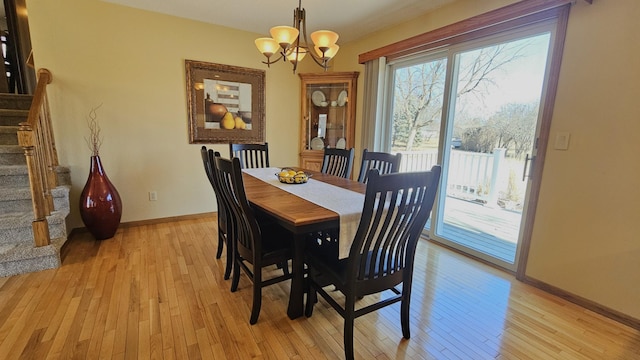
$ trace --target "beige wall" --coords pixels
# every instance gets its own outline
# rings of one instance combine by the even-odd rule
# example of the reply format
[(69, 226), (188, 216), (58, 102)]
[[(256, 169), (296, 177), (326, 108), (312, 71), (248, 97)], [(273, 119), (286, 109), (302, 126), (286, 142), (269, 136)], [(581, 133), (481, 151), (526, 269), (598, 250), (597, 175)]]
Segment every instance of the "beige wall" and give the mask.
[[(92, 0), (75, 1), (28, 0), (28, 7), (36, 66), (51, 69), (54, 79), (49, 88), (49, 96), (60, 163), (70, 167), (73, 185), (71, 203), (76, 204), (88, 174), (90, 152), (83, 138), (88, 134), (86, 119), (90, 109), (102, 103), (98, 116), (104, 137), (100, 155), (108, 175), (119, 191), (123, 201), (123, 222), (215, 211), (215, 206), (212, 190), (205, 177), (199, 153), (200, 145), (188, 144), (186, 92), (184, 59), (190, 59), (266, 70), (266, 135), (274, 165), (295, 165), (298, 161), (297, 156), (299, 77), (292, 74), (289, 66), (278, 64), (269, 69), (261, 64), (262, 56), (255, 48), (253, 41), (258, 35)], [(69, 228), (82, 227), (76, 206), (72, 206)], [(158, 191), (158, 202), (147, 201), (149, 190)], [(215, 148), (227, 156), (229, 147), (216, 144)]]
[[(361, 71), (358, 81), (358, 89), (356, 119), (356, 136), (355, 143), (358, 147), (361, 143), (362, 117), (362, 108), (364, 92), (364, 65), (358, 64), (358, 55), (397, 42), (416, 35), (424, 33), (509, 4), (516, 0), (496, 0), (486, 1), (460, 0), (450, 5), (441, 7), (435, 11), (423, 15), (415, 19), (390, 28), (384, 29), (356, 41), (350, 42), (348, 46), (342, 45), (334, 61), (334, 70), (339, 71)], [(360, 161), (358, 154), (363, 150), (356, 151), (356, 164)]]
[(597, 1), (591, 6), (579, 6), (571, 12), (551, 132), (552, 137), (559, 131), (569, 131), (571, 135), (571, 147), (567, 152), (548, 149), (527, 274), (532, 277), (640, 319), (640, 233), (637, 228), (640, 220), (640, 161), (636, 158), (640, 152), (640, 24), (640, 3), (635, 0)]
[[(640, 161), (636, 158), (640, 152), (640, 23), (640, 3), (636, 0), (595, 0), (593, 6), (579, 0), (571, 11), (555, 109), (551, 129), (551, 139), (560, 131), (571, 132), (570, 150), (566, 151), (548, 149), (526, 274), (533, 278), (640, 320), (640, 232), (637, 227), (640, 222)], [(400, 26), (385, 30), (342, 47), (336, 59), (337, 70), (364, 70), (356, 61), (359, 54), (516, 1), (510, 0), (487, 1), (463, 0)], [(362, 104), (363, 82), (360, 78), (358, 104)], [(358, 107), (358, 126), (356, 134), (360, 133), (361, 107)]]
[[(110, 177), (120, 191), (124, 204), (123, 222), (213, 211), (214, 207), (198, 155), (199, 145), (188, 145), (186, 97), (184, 79), (184, 58), (256, 68), (260, 68), (261, 55), (254, 49), (253, 40), (257, 35), (104, 3), (96, 0), (76, 1), (27, 0), (36, 65), (50, 69), (54, 76), (50, 97), (61, 163), (70, 166), (73, 179), (72, 201), (76, 202), (87, 175), (90, 153), (83, 139), (87, 133), (85, 119), (90, 108), (103, 102), (99, 114), (105, 138), (101, 156)], [(640, 162), (635, 158), (640, 152), (640, 35), (640, 4), (635, 0), (596, 0), (590, 7), (582, 0), (572, 9), (551, 134), (566, 130), (572, 134), (569, 151), (548, 150), (527, 272), (529, 276), (640, 320), (640, 237), (635, 227), (640, 219)], [(279, 64), (267, 71), (267, 135), (275, 165), (297, 164), (299, 78), (291, 74), (290, 66)], [(463, 0), (399, 26), (342, 46), (334, 64), (337, 71), (364, 71), (357, 61), (357, 54), (511, 3), (515, 0)], [(357, 133), (359, 133), (363, 89), (361, 76), (358, 90)], [(158, 190), (159, 202), (148, 202), (148, 190)], [(82, 226), (75, 208), (70, 221), (72, 227)], [(304, 64), (302, 71), (317, 71), (314, 67)], [(226, 146), (215, 146), (225, 154)]]

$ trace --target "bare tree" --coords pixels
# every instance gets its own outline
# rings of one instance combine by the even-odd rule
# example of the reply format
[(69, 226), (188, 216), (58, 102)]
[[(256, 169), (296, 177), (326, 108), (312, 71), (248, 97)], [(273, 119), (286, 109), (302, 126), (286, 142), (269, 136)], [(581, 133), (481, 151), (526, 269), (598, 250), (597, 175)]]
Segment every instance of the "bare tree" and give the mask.
[[(394, 120), (393, 147), (398, 148), (404, 145), (405, 150), (412, 150), (418, 141), (418, 135), (431, 127), (438, 125), (442, 116), (442, 107), (444, 92), (447, 60), (443, 58), (437, 60), (396, 70), (394, 98)], [(528, 46), (527, 42), (502, 44), (471, 51), (464, 54), (465, 61), (461, 61), (456, 84), (456, 93), (458, 97), (473, 95), (482, 99), (484, 95), (488, 93), (487, 88), (494, 84), (492, 74), (500, 70), (507, 64), (522, 56), (522, 51)], [(464, 130), (468, 136), (472, 133)], [(514, 140), (503, 139), (509, 142)]]
[(488, 119), (481, 119), (477, 118), (466, 122), (464, 128), (461, 132), (462, 142), (461, 149), (470, 151), (488, 153), (492, 152), (494, 148), (502, 148), (514, 151), (516, 157), (520, 157), (533, 146), (539, 104), (536, 102), (526, 104), (516, 103), (505, 104), (492, 116)]
[(527, 104), (515, 103), (511, 103), (503, 105), (498, 112), (489, 119), (486, 126), (492, 129), (495, 135), (494, 143), (495, 147), (504, 148), (508, 150), (513, 149), (516, 157), (520, 157), (531, 148), (533, 144), (539, 103), (536, 102)]
[(521, 57), (524, 49), (528, 46), (527, 42), (520, 44), (515, 44), (511, 43), (495, 45), (496, 46), (482, 48), (465, 54), (465, 59), (471, 59), (471, 61), (461, 63), (460, 73), (458, 80), (457, 96), (462, 96), (466, 94), (474, 93), (481, 96), (485, 91), (485, 87), (491, 85), (495, 85), (491, 75), (497, 71), (501, 70), (503, 66)]
[(446, 61), (442, 59), (437, 61), (404, 68), (396, 72), (394, 108), (394, 134), (393, 141), (394, 147), (403, 142), (406, 150), (413, 149), (417, 134), (441, 117), (441, 109), (446, 67)]

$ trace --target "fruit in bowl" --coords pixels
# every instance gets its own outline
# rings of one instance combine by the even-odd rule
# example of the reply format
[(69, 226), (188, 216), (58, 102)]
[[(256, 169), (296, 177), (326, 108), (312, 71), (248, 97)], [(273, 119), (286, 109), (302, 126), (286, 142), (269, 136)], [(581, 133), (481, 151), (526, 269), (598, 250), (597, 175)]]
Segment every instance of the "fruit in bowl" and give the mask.
[(309, 175), (302, 171), (296, 171), (292, 169), (288, 168), (284, 168), (276, 175), (279, 181), (283, 183), (292, 184), (300, 184), (308, 182)]

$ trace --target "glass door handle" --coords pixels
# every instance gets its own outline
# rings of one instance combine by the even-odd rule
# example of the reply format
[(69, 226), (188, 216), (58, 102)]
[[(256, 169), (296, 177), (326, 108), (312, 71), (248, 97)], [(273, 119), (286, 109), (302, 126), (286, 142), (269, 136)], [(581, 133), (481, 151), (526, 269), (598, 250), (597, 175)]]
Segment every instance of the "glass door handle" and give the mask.
[[(529, 154), (526, 154), (524, 166), (523, 170), (523, 174), (522, 181), (525, 181), (528, 176), (530, 178), (531, 171), (532, 172), (535, 160), (535, 156), (531, 156), (530, 158)], [(527, 166), (530, 161), (531, 164), (529, 170), (528, 174), (527, 172)]]

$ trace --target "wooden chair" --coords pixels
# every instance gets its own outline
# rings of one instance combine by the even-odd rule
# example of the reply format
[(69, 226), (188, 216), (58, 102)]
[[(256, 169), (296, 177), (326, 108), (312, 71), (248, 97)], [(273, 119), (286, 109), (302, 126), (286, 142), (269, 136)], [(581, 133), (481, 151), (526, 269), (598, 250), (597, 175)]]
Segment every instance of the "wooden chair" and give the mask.
[[(288, 270), (288, 262), (292, 257), (292, 234), (273, 222), (259, 224), (246, 198), (242, 176), (240, 161), (236, 156), (230, 160), (218, 157), (214, 162), (218, 182), (227, 202), (230, 206), (234, 229), (234, 261), (231, 291), (235, 292), (238, 286), (241, 268), (253, 283), (253, 300), (250, 324), (254, 324), (257, 322), (261, 306), (261, 294), (262, 288), (294, 277)], [(284, 274), (279, 276), (267, 279), (262, 279), (262, 269), (270, 265), (283, 265)]]
[[(404, 338), (410, 338), (409, 313), (414, 256), (419, 238), (432, 209), (440, 177), (440, 166), (434, 166), (431, 171), (421, 172), (378, 175), (377, 170), (370, 170), (362, 216), (347, 259), (340, 260), (333, 258), (314, 250), (315, 239), (309, 242), (305, 255), (309, 271), (307, 300), (305, 313), (307, 317), (311, 317), (318, 292), (344, 319), (344, 350), (346, 359), (353, 359), (353, 328), (355, 318), (397, 302), (401, 302), (401, 325)], [(395, 295), (356, 310), (355, 305), (356, 299), (390, 289)], [(340, 305), (328, 292), (322, 288), (327, 285), (332, 285), (345, 296), (344, 306)], [(402, 290), (395, 288), (402, 283)]]
[(359, 176), (358, 177), (358, 182), (367, 183), (369, 170), (373, 169), (377, 169), (380, 175), (399, 172), (401, 157), (400, 152), (394, 155), (389, 153), (381, 152), (370, 152), (366, 149), (364, 149), (362, 159)]
[(204, 170), (206, 173), (214, 193), (216, 196), (216, 202), (218, 205), (218, 249), (216, 253), (216, 259), (221, 259), (223, 246), (227, 246), (227, 260), (224, 273), (224, 279), (227, 280), (231, 274), (231, 268), (233, 265), (233, 248), (229, 242), (229, 230), (231, 230), (229, 211), (228, 207), (225, 202), (217, 182), (213, 162), (214, 157), (220, 157), (220, 153), (211, 149), (207, 150), (207, 146), (203, 146), (200, 150), (200, 154), (202, 155), (202, 162), (204, 165)]
[(233, 157), (239, 158), (242, 168), (260, 168), (269, 167), (268, 143), (260, 144), (239, 144), (229, 143), (230, 151), (230, 156)]
[(325, 148), (321, 171), (323, 173), (329, 174), (345, 178), (350, 178), (353, 164), (354, 152), (354, 148), (348, 149)]

